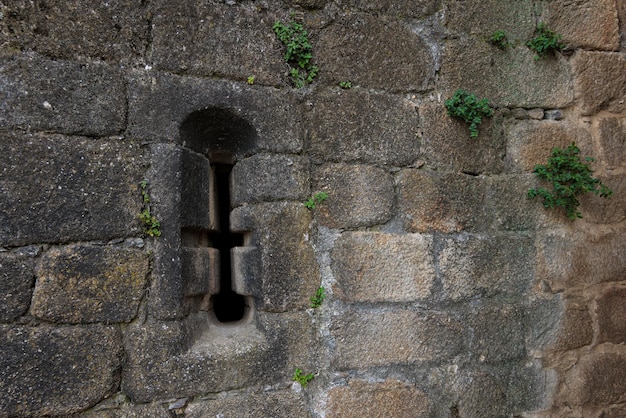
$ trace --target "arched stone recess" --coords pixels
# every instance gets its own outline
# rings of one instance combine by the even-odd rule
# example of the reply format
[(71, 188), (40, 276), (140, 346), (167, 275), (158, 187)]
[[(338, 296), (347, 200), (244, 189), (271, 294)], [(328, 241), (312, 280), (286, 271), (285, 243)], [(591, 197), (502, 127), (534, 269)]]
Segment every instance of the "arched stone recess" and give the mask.
[[(141, 403), (184, 396), (190, 397), (244, 387), (289, 381), (295, 367), (306, 367), (312, 360), (315, 333), (306, 309), (319, 283), (319, 273), (313, 250), (308, 240), (311, 215), (302, 203), (309, 194), (309, 161), (298, 154), (301, 138), (296, 134), (288, 141), (281, 136), (274, 142), (277, 126), (286, 126), (278, 122), (271, 127), (264, 118), (276, 118), (275, 110), (262, 103), (258, 90), (248, 90), (250, 97), (247, 101), (239, 87), (225, 83), (198, 83), (186, 81), (174, 88), (175, 80), (168, 79), (147, 99), (163, 110), (163, 116), (135, 124), (135, 134), (148, 137), (153, 129), (176, 122), (179, 129), (168, 138), (156, 133), (151, 144), (151, 167), (148, 173), (153, 213), (161, 221), (161, 236), (154, 239), (152, 274), (145, 321), (130, 326), (125, 336), (127, 366), (124, 370), (122, 389), (133, 401)], [(224, 96), (234, 99), (230, 104), (224, 102)], [(273, 102), (271, 88), (266, 101)], [(291, 126), (286, 133), (297, 133)]]

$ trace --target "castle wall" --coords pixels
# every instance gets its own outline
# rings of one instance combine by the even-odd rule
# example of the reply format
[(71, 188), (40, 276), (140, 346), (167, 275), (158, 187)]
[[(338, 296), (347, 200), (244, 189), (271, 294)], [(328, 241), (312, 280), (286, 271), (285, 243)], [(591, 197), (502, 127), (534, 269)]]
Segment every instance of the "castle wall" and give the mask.
[[(626, 415), (626, 197), (626, 3), (621, 0), (519, 0), (514, 2), (466, 0), (374, 1), (348, 0), (117, 0), (105, 2), (0, 1), (0, 417), (56, 416), (113, 417), (506, 417), (618, 417)], [(542, 184), (531, 172), (536, 164), (545, 163), (552, 149), (573, 143), (593, 159), (594, 174), (615, 192), (610, 200), (591, 195), (581, 198), (582, 219), (571, 221), (560, 211), (546, 211), (538, 199), (526, 199), (527, 190)], [(319, 76), (301, 90), (292, 87), (273, 23), (300, 21), (309, 32)], [(465, 123), (447, 115), (444, 103), (459, 88), (489, 99), (496, 111), (472, 139)], [(565, 51), (539, 59), (525, 46), (540, 21), (563, 36)], [(229, 284), (243, 307), (236, 321), (223, 320), (218, 301)], [(504, 30), (513, 46), (503, 51), (487, 42), (495, 30)], [(305, 387), (292, 381), (296, 369), (315, 376)], [(320, 285), (327, 295), (318, 308), (310, 305)], [(304, 202), (323, 191), (327, 199), (308, 208)], [(231, 201), (231, 212), (219, 209), (224, 199)], [(221, 256), (232, 245), (230, 259)]]

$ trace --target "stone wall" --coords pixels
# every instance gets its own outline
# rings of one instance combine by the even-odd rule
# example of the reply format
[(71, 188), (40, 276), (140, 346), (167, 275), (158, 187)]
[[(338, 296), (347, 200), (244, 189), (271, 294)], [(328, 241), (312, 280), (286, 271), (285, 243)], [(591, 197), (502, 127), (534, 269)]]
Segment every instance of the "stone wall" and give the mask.
[[(0, 416), (163, 417), (539, 417), (620, 417), (626, 415), (626, 76), (626, 6), (622, 0), (430, 0), (408, 1), (322, 0), (117, 0), (105, 2), (16, 0), (0, 3)], [(582, 199), (583, 219), (573, 221), (525, 197), (528, 189), (539, 184), (531, 169), (546, 161), (552, 148), (574, 142), (594, 161), (595, 174), (616, 193), (609, 201), (593, 196)], [(309, 30), (320, 75), (303, 90), (290, 86), (282, 46), (271, 29), (275, 21), (300, 21)], [(229, 219), (231, 234), (243, 236), (232, 252), (232, 288), (245, 306), (237, 322), (220, 321), (215, 302), (223, 290), (224, 250), (215, 247), (220, 219)], [(496, 109), (494, 117), (480, 126), (479, 138), (470, 138), (466, 125), (448, 116), (442, 102), (460, 88), (488, 98)], [(562, 35), (568, 49), (538, 61), (525, 45), (539, 21)], [(147, 235), (138, 215), (146, 209), (160, 221), (157, 236)], [(505, 30), (514, 47), (503, 51), (486, 42), (497, 29)], [(230, 195), (225, 198), (217, 185), (222, 165), (230, 165)], [(291, 380), (297, 367), (315, 377), (305, 388)], [(310, 300), (320, 285), (327, 291), (320, 308), (310, 308)], [(312, 210), (303, 204), (318, 191), (329, 197)], [(232, 212), (219, 212), (219, 198), (231, 200)]]

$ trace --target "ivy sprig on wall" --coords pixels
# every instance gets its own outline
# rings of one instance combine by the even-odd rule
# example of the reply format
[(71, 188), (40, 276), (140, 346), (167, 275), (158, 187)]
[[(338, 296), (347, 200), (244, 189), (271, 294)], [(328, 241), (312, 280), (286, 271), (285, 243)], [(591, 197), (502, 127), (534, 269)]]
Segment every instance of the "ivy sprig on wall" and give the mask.
[(583, 216), (577, 209), (580, 204), (577, 197), (587, 192), (591, 192), (604, 198), (610, 197), (613, 192), (597, 178), (592, 177), (593, 172), (588, 165), (595, 160), (589, 156), (581, 161), (579, 148), (573, 143), (565, 149), (554, 148), (546, 165), (536, 165), (533, 172), (540, 178), (551, 183), (552, 191), (544, 188), (529, 189), (528, 198), (542, 197), (544, 208), (562, 207), (565, 211), (567, 216), (572, 221)]
[(320, 69), (316, 66), (311, 64), (312, 54), (312, 45), (309, 40), (308, 33), (300, 23), (292, 20), (288, 25), (278, 21), (273, 25), (273, 29), (278, 38), (287, 48), (284, 59), (290, 66), (290, 75), (296, 88), (301, 88), (305, 85), (311, 83), (318, 73)]

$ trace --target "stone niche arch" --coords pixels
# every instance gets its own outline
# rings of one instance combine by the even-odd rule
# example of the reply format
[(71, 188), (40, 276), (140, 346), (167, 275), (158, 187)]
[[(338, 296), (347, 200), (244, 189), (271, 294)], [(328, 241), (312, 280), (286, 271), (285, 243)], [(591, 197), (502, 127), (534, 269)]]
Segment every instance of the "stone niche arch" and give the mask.
[[(319, 282), (319, 273), (313, 250), (308, 240), (311, 215), (301, 202), (308, 193), (308, 158), (288, 152), (276, 152), (269, 137), (260, 138), (253, 121), (276, 116), (269, 110), (233, 108), (221, 104), (193, 108), (180, 116), (178, 133), (174, 140), (150, 144), (151, 164), (148, 174), (153, 212), (161, 222), (161, 236), (153, 240), (152, 282), (147, 297), (145, 320), (130, 325), (125, 334), (127, 362), (123, 372), (122, 389), (135, 402), (150, 402), (178, 396), (196, 396), (227, 390), (290, 380), (294, 368), (306, 366), (312, 360), (315, 335), (310, 316), (304, 311)], [(230, 274), (232, 291), (243, 298), (244, 313), (232, 320), (222, 318), (214, 311), (217, 296), (224, 284), (220, 277), (223, 262), (232, 264)], [(230, 250), (231, 261), (224, 261), (220, 254), (225, 250), (215, 246), (216, 236), (227, 228), (232, 235), (240, 235), (240, 242), (223, 244)], [(272, 196), (257, 192), (260, 177), (270, 181)], [(224, 198), (219, 190), (224, 184), (238, 195)], [(227, 224), (220, 224), (225, 212), (229, 215)]]

